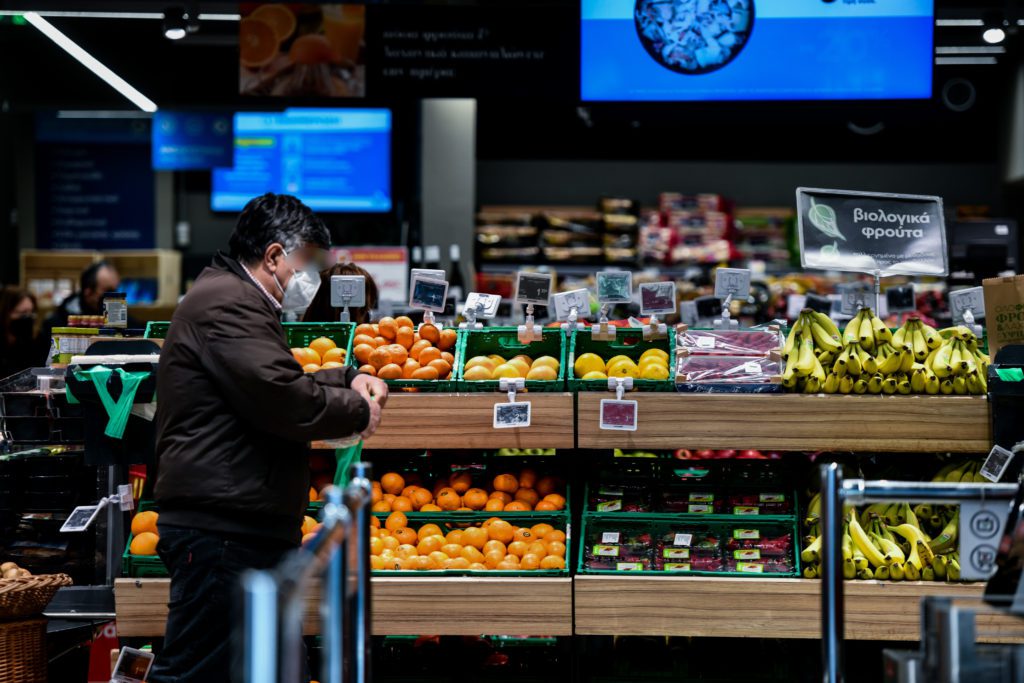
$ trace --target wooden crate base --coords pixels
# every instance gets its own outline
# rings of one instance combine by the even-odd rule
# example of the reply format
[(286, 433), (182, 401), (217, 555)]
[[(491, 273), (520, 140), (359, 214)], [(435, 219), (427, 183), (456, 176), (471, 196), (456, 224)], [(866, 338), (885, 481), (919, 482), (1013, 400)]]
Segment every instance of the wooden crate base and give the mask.
[[(572, 582), (570, 578), (452, 577), (373, 577), (373, 631), (375, 635), (416, 635), (425, 633), (443, 635), (487, 635), (520, 634), (572, 635)], [(118, 634), (122, 637), (156, 637), (164, 635), (170, 579), (119, 579), (114, 583)], [(306, 602), (304, 630), (308, 636), (319, 633), (319, 589), (317, 585)]]
[[(820, 638), (820, 581), (797, 579), (711, 578), (707, 577), (593, 576), (579, 575), (574, 580), (576, 634), (581, 635), (660, 635), (697, 637)], [(845, 637), (852, 640), (917, 641), (920, 633), (920, 598), (926, 595), (963, 597), (987, 613), (978, 615), (977, 628), (979, 642), (1024, 643), (1024, 620), (991, 612), (980, 605), (984, 584), (950, 584), (927, 582), (898, 583), (870, 581), (850, 581), (845, 583)]]
[(603, 393), (579, 393), (577, 410), (578, 442), (579, 448), (708, 449), (806, 450), (873, 452), (927, 452), (931, 451), (985, 453), (992, 447), (988, 403), (984, 397), (956, 396), (874, 396), (770, 394), (647, 394), (632, 392), (626, 398), (638, 400), (638, 431), (607, 431), (599, 429), (599, 401), (612, 395)]
[(506, 393), (407, 393), (396, 391), (390, 393), (380, 426), (372, 438), (365, 442), (364, 447), (372, 449), (475, 448), (489, 449), (504, 448), (573, 448), (575, 444), (574, 404), (572, 393), (520, 393), (516, 400), (531, 402), (531, 426), (523, 429), (494, 429), (493, 424), (493, 406), (508, 401)]

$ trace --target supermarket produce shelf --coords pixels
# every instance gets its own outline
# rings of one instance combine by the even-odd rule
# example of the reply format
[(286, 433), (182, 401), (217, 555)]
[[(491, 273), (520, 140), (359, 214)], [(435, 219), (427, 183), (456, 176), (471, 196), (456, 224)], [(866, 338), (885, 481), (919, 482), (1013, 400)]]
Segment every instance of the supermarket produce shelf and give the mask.
[[(425, 633), (441, 635), (469, 635), (540, 634), (558, 636), (573, 635), (572, 580), (568, 578), (522, 577), (375, 577), (373, 581), (373, 631), (375, 635), (415, 635)], [(127, 579), (116, 579), (114, 589), (119, 637), (157, 637), (164, 635), (170, 579)], [(306, 635), (318, 634), (319, 587), (308, 598), (304, 611)]]
[(817, 450), (871, 452), (988, 452), (992, 443), (988, 401), (983, 397), (961, 396), (912, 396), (775, 394), (629, 393), (626, 398), (639, 401), (637, 431), (608, 431), (599, 429), (600, 399), (611, 397), (611, 393), (580, 393), (577, 400), (578, 448), (702, 449)]
[[(532, 402), (530, 428), (493, 428), (493, 406), (509, 400), (504, 392), (459, 394), (445, 393), (413, 393), (391, 392), (379, 429), (365, 444), (364, 448), (383, 449), (451, 448), (455, 446), (468, 449), (527, 448), (574, 448), (574, 395), (567, 393), (524, 393), (517, 395), (517, 401)], [(315, 442), (314, 447), (328, 448), (323, 442)]]
[[(634, 576), (578, 576), (574, 580), (576, 635), (645, 635), (702, 637), (799, 638), (820, 639), (820, 581), (803, 579), (701, 578)], [(970, 599), (970, 605), (982, 610), (976, 621), (979, 642), (1024, 643), (1024, 620), (989, 611), (978, 602), (983, 592), (984, 584), (952, 584), (925, 582), (899, 583), (871, 581), (848, 581), (845, 585), (845, 637), (850, 640), (918, 641), (920, 630), (919, 598), (931, 595)]]

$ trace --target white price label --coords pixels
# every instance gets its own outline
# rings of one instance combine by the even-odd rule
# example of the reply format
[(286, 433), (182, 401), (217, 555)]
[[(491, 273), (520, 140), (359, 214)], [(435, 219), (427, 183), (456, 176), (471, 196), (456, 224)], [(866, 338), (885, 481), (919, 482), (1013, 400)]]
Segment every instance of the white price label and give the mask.
[(996, 445), (991, 450), (981, 468), (980, 473), (987, 479), (992, 482), (998, 482), (1013, 458), (1014, 453), (1000, 446)]
[(690, 546), (692, 542), (692, 534), (684, 533), (677, 533), (674, 538), (673, 545), (678, 546)]
[(528, 428), (531, 424), (531, 402), (527, 401), (513, 402), (495, 403), (493, 413), (493, 427), (497, 429), (520, 428)]
[(602, 544), (615, 544), (619, 543), (620, 536), (620, 532), (602, 532)]
[(715, 346), (715, 339), (710, 336), (702, 336), (697, 338), (697, 348), (713, 349)]
[(751, 271), (747, 269), (727, 268), (716, 268), (714, 296), (724, 301), (727, 296), (731, 295), (733, 299), (746, 299), (749, 295), (751, 279)]
[(748, 374), (757, 374), (761, 372), (761, 366), (756, 362), (746, 362), (744, 365), (744, 371)]
[(950, 308), (954, 325), (967, 324), (964, 315), (969, 310), (976, 321), (985, 318), (984, 289), (979, 286), (949, 292)]

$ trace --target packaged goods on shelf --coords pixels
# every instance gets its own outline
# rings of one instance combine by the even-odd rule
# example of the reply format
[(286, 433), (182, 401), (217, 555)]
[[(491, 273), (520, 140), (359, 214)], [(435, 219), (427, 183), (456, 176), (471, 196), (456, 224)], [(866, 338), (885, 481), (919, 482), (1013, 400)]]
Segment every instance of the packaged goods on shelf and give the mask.
[(677, 327), (675, 338), (676, 348), (692, 355), (751, 356), (759, 357), (769, 352), (781, 350), (784, 340), (779, 328), (774, 326), (759, 330), (706, 330), (690, 329), (685, 324)]
[(791, 207), (774, 208), (770, 207), (762, 208), (737, 208), (734, 215), (735, 235), (735, 248), (739, 257), (747, 261), (763, 261), (777, 268), (784, 268), (790, 263), (790, 253), (787, 242), (787, 236), (795, 221), (795, 215)]
[(760, 357), (746, 356), (693, 355), (684, 350), (678, 353), (676, 372), (677, 387), (682, 385), (722, 384), (745, 385), (765, 385), (778, 383), (782, 372), (781, 357), (775, 353), (769, 353)]
[(483, 261), (502, 262), (533, 262), (541, 255), (538, 240), (539, 229), (533, 223), (533, 216), (530, 212), (511, 209), (505, 211), (482, 211), (476, 215), (475, 239), (478, 258)]

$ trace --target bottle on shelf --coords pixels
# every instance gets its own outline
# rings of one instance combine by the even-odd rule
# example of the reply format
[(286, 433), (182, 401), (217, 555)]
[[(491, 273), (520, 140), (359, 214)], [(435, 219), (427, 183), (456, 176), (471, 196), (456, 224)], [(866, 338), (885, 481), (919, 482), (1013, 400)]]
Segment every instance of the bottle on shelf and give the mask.
[(440, 249), (439, 245), (428, 245), (424, 247), (424, 255), (423, 268), (441, 270)]
[(460, 247), (456, 244), (451, 244), (449, 250), (450, 260), (449, 283), (448, 295), (454, 298), (457, 305), (462, 303), (465, 299), (466, 288), (460, 261)]

